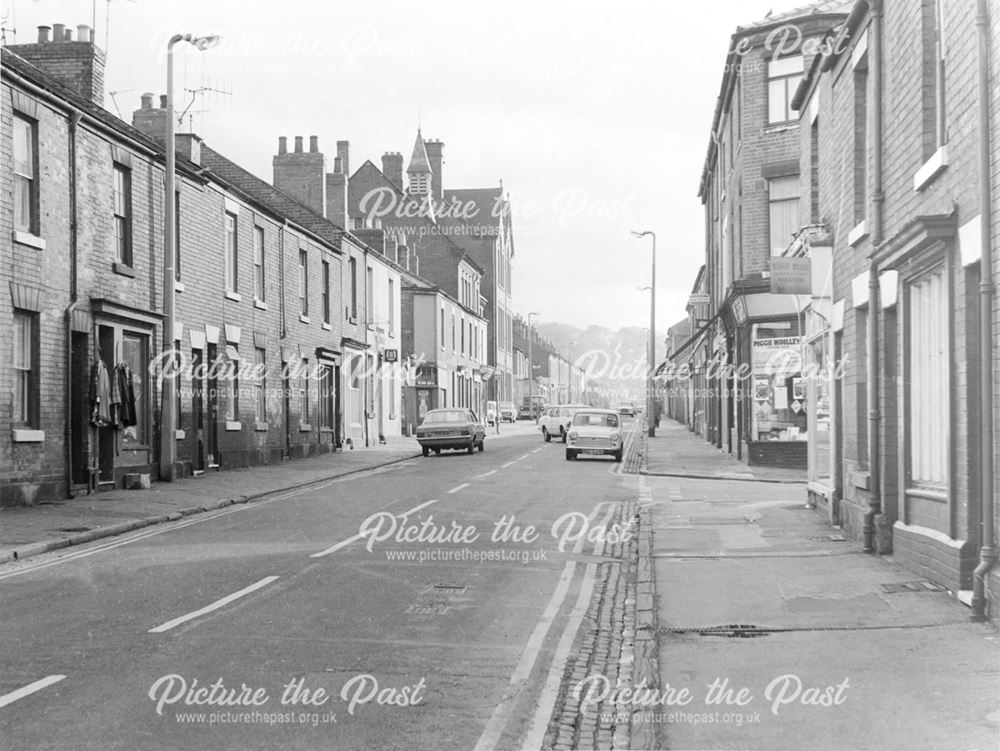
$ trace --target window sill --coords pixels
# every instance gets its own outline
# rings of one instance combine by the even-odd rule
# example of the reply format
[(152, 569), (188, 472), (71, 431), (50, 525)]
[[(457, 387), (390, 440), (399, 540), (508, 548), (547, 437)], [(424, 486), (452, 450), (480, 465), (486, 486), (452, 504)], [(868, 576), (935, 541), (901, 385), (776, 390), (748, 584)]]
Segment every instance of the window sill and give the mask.
[(269, 428), (269, 424), (265, 421), (255, 421), (255, 432), (267, 432)]
[(914, 191), (921, 191), (930, 184), (937, 175), (947, 167), (949, 163), (947, 145), (942, 145), (918, 170), (914, 176), (913, 180), (914, 186)]
[(122, 262), (114, 262), (112, 265), (113, 273), (135, 279), (136, 273), (133, 267)]
[(331, 326), (330, 323), (326, 322), (322, 322), (321, 325), (322, 329), (329, 331), (331, 330)]
[(253, 304), (255, 308), (262, 310), (268, 310), (268, 306), (267, 303), (260, 299), (255, 296)]
[(13, 241), (18, 244), (32, 247), (38, 250), (45, 250), (46, 246), (46, 241), (40, 237), (31, 233), (14, 230), (13, 235)]
[(308, 316), (301, 314), (299, 316), (299, 321), (307, 324), (311, 323), (311, 319)]
[(242, 296), (238, 293), (227, 290), (225, 293), (225, 298), (229, 300), (236, 302), (241, 302)]
[(782, 123), (775, 123), (769, 124), (764, 127), (763, 132), (765, 135), (783, 132), (790, 130), (795, 130), (799, 129), (799, 123), (796, 121), (790, 121)]
[(847, 239), (848, 244), (853, 247), (863, 239), (868, 236), (867, 221), (863, 220), (849, 231)]
[(186, 437), (186, 431), (182, 429), (175, 429), (175, 440), (184, 440)]
[(45, 441), (45, 430), (19, 428), (12, 428), (12, 440), (16, 443), (36, 443)]
[(179, 281), (175, 281), (174, 285), (174, 289), (176, 293), (181, 293), (185, 292), (186, 288), (184, 284)]
[(226, 431), (233, 432), (242, 430), (242, 425), (240, 421), (236, 421), (226, 420), (225, 427)]
[(335, 432), (334, 428), (325, 427), (321, 427), (319, 430), (320, 434), (332, 434)]
[(311, 424), (305, 423), (300, 423), (299, 428), (299, 433), (307, 433), (312, 431)]

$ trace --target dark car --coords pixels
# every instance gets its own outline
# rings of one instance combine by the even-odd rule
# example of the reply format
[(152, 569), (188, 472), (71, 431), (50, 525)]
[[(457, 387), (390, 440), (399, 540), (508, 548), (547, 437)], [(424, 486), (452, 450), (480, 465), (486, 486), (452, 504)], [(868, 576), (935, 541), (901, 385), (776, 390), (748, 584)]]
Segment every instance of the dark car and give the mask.
[(422, 423), (417, 429), (416, 436), (425, 457), (433, 450), (438, 455), (442, 449), (467, 450), (471, 455), (476, 447), (480, 452), (484, 451), (485, 427), (473, 411), (463, 408), (433, 409), (426, 414)]

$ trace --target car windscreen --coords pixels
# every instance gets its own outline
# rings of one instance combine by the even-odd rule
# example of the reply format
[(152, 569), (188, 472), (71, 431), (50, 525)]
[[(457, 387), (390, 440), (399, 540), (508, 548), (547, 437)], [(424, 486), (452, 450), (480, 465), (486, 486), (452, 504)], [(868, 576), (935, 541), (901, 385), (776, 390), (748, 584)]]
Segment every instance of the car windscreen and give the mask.
[(617, 428), (620, 424), (617, 416), (612, 414), (600, 413), (579, 412), (574, 416), (572, 424), (576, 426), (606, 427)]
[(464, 411), (452, 411), (432, 412), (428, 413), (424, 421), (425, 424), (438, 423), (449, 423), (468, 422), (468, 415)]

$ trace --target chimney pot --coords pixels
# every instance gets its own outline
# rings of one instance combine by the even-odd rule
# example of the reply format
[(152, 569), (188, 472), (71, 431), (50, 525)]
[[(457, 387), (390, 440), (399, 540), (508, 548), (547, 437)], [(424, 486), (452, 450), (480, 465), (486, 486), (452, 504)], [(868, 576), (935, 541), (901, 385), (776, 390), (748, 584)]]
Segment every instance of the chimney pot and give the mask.
[(319, 151), (318, 146), (318, 136), (312, 135), (310, 138), (310, 153), (316, 153)]
[(343, 173), (348, 176), (350, 171), (349, 166), (349, 141), (345, 140), (339, 140), (337, 143), (337, 156), (341, 159)]
[(65, 39), (65, 25), (61, 23), (53, 24), (53, 42), (63, 42)]
[(90, 42), (90, 27), (86, 25), (77, 25), (77, 41), (82, 42)]
[(343, 174), (343, 164), (341, 158), (338, 156), (334, 158), (334, 162), (333, 173), (336, 174)]
[(141, 110), (151, 110), (152, 106), (153, 94), (149, 92), (141, 94)]
[(278, 140), (278, 154), (283, 155), (287, 153), (287, 136), (280, 136)]
[(302, 153), (303, 149), (303, 136), (294, 136), (294, 149), (295, 153)]
[(37, 27), (38, 29), (38, 36), (37, 43), (49, 43), (49, 34), (51, 27), (45, 25), (41, 25)]
[(73, 31), (70, 29), (65, 29), (65, 41), (69, 42), (73, 41), (72, 40)]
[(167, 95), (165, 94), (161, 94), (159, 100), (160, 98), (160, 109), (166, 109), (167, 107)]

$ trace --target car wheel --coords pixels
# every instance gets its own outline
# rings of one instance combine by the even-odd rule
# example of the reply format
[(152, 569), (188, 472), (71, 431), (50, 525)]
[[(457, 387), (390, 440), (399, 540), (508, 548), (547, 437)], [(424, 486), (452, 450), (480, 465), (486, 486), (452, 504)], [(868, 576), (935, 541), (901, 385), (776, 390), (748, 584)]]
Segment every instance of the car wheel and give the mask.
[(434, 451), (435, 455), (440, 455), (441, 451), (441, 449), (439, 448), (435, 448)]
[(478, 449), (481, 454), (484, 450), (485, 439), (481, 439), (478, 445)]
[(575, 460), (576, 456), (575, 452), (569, 449), (568, 448), (565, 452), (565, 456), (566, 460)]
[(543, 438), (545, 442), (550, 442), (551, 440), (551, 435), (550, 435), (545, 427), (543, 427), (542, 430)]
[(429, 447), (424, 446), (423, 448), (422, 446), (422, 453), (423, 457), (428, 457), (430, 452), (430, 451)]
[(620, 450), (619, 451), (615, 453), (614, 458), (617, 463), (621, 463), (623, 459), (623, 452), (624, 451)]
[(467, 448), (467, 450), (468, 454), (472, 454), (474, 452), (475, 446), (475, 439), (471, 440)]
[(567, 435), (563, 427), (560, 427), (560, 435), (561, 439), (564, 444), (567, 442)]

